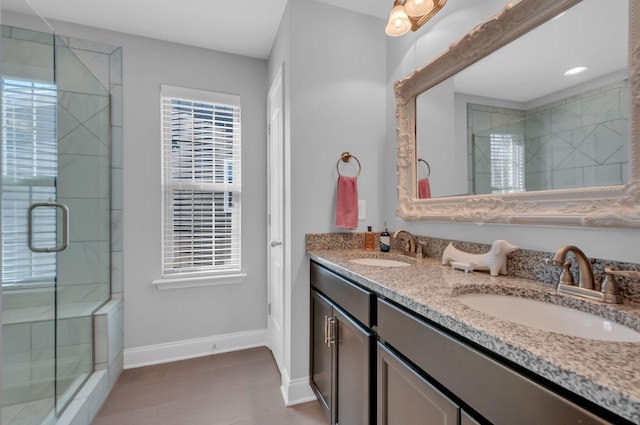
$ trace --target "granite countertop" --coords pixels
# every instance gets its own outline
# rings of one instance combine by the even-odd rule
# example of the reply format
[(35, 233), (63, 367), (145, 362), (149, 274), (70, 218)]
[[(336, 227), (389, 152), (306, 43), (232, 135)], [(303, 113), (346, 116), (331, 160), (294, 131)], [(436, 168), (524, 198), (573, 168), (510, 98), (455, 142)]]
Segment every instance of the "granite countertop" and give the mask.
[[(564, 335), (540, 330), (498, 319), (470, 308), (456, 300), (456, 296), (466, 293), (487, 293), (506, 294), (541, 300), (570, 307), (602, 316), (640, 331), (640, 308), (637, 303), (612, 305), (557, 293), (553, 285), (509, 276), (490, 276), (488, 272), (467, 273), (444, 266), (437, 259), (415, 259), (394, 253), (369, 252), (362, 250), (317, 250), (307, 252), (311, 259), (377, 293), (515, 363), (635, 423), (640, 425), (640, 343), (622, 342), (607, 342)], [(390, 258), (412, 263), (412, 267), (384, 267), (356, 264), (347, 260), (362, 257)]]

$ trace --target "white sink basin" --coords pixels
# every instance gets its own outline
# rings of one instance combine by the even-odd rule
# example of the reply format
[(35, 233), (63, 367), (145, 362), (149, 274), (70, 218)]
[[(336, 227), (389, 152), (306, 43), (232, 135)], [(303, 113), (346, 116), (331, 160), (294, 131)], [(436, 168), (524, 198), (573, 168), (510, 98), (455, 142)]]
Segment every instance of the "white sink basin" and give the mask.
[(542, 330), (573, 336), (605, 341), (634, 342), (640, 342), (640, 333), (630, 328), (607, 319), (570, 308), (531, 299), (493, 294), (464, 294), (455, 298), (469, 307), (500, 319)]
[(405, 262), (389, 259), (381, 258), (356, 258), (354, 259), (350, 259), (349, 262), (366, 265), (372, 266), (385, 267), (404, 267), (412, 265)]

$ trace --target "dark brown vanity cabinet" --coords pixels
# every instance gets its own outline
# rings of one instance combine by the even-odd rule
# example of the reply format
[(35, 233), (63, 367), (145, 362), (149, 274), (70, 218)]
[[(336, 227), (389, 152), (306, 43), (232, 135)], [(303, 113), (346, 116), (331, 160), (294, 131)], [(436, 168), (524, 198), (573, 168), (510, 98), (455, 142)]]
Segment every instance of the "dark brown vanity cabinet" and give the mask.
[(462, 411), (460, 421), (460, 425), (481, 425), (477, 421), (470, 417), (466, 412)]
[(334, 378), (333, 367), (335, 351), (328, 340), (331, 330), (327, 327), (335, 325), (329, 322), (333, 315), (333, 307), (330, 301), (316, 292), (312, 290), (311, 299), (311, 337), (312, 343), (310, 349), (311, 360), (310, 365), (311, 381), (311, 385), (319, 400), (326, 412), (330, 414), (333, 403), (333, 396)]
[(370, 425), (372, 418), (371, 386), (372, 382), (372, 348), (374, 341), (371, 330), (371, 307), (374, 301), (373, 294), (362, 289), (312, 262), (311, 267), (311, 305), (310, 384), (327, 413), (330, 425)]
[[(626, 423), (626, 421), (608, 421), (593, 414), (579, 405), (469, 345), (425, 320), (386, 301), (378, 299), (377, 304), (377, 333), (380, 340), (414, 364), (420, 370), (488, 421), (493, 424), (544, 425), (599, 425), (615, 423)], [(461, 410), (460, 424), (475, 424), (474, 420)], [(449, 423), (438, 419), (431, 424)], [(390, 393), (394, 388), (387, 388)]]
[(580, 425), (631, 424), (625, 420), (605, 411), (533, 374), (526, 374), (513, 365), (451, 332), (373, 292), (362, 288), (343, 277), (311, 261), (311, 313), (310, 384), (326, 410), (330, 425), (458, 425), (475, 425), (479, 423), (531, 425)]
[(436, 425), (458, 425), (460, 410), (457, 406), (388, 349), (379, 343), (377, 347), (378, 358), (377, 379), (377, 425), (421, 425), (425, 424)]

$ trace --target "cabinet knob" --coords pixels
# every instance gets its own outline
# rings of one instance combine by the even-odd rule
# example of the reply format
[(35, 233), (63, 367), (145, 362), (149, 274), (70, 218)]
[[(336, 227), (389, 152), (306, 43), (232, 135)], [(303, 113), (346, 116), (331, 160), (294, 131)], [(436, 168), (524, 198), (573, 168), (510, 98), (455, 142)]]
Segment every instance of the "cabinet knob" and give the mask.
[(270, 246), (273, 247), (282, 246), (282, 241), (271, 241)]

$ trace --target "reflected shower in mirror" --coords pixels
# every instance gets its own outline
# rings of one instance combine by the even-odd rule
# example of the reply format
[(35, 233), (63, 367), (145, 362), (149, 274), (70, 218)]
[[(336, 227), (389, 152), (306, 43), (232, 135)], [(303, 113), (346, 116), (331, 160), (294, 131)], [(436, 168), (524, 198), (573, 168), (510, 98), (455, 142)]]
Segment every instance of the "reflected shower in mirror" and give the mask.
[[(628, 1), (603, 2), (598, 0), (585, 0), (417, 96), (416, 101), (416, 157), (429, 161), (433, 169), (429, 179), (432, 197), (509, 193), (624, 185), (629, 182), (629, 94), (627, 77), (628, 47)], [(421, 162), (417, 162), (418, 192), (422, 183)], [(579, 66), (587, 68), (580, 72), (564, 75), (566, 71)]]

